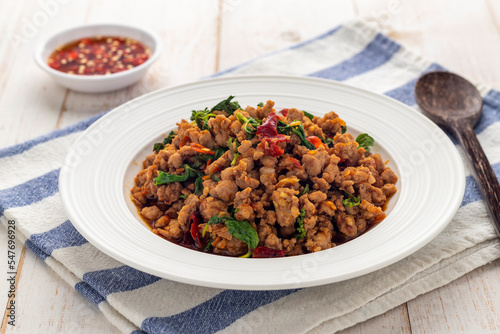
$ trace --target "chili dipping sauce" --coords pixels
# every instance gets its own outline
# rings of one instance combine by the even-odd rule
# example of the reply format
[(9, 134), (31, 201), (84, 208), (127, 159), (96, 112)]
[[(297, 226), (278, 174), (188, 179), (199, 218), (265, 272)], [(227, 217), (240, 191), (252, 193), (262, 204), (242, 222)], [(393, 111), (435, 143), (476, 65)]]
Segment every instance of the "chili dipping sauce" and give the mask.
[(97, 36), (95, 37), (83, 38), (60, 46), (54, 50), (48, 59), (48, 65), (53, 69), (70, 74), (85, 75), (103, 75), (115, 73), (131, 69), (140, 65), (150, 58), (151, 53), (150, 49), (140, 42), (131, 38), (108, 36)]

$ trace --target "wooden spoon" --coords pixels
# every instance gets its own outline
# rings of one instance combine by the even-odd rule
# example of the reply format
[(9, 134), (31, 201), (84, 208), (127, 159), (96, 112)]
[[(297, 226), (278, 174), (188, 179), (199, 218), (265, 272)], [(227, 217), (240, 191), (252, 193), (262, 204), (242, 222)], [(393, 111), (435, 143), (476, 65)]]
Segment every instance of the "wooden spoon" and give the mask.
[(495, 174), (473, 130), (481, 115), (483, 101), (477, 89), (465, 79), (453, 73), (440, 71), (426, 73), (417, 82), (415, 88), (416, 101), (425, 114), (439, 125), (453, 132), (459, 140), (469, 158), (470, 163), (476, 172), (476, 179), (480, 185), (481, 193), (489, 208), (492, 217), (496, 226), (498, 235), (500, 236), (500, 186)]

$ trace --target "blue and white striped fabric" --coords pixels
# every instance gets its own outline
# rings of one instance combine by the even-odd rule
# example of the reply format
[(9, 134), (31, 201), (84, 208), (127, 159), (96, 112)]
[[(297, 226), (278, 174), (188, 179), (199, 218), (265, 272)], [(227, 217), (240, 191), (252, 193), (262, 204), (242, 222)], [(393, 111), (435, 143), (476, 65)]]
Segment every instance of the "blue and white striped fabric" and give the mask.
[[(421, 294), (441, 286), (476, 268), (500, 257), (500, 245), (484, 205), (480, 198), (476, 184), (468, 171), (466, 193), (461, 206), (452, 222), (442, 234), (424, 248), (396, 264), (368, 275), (344, 282), (306, 289), (275, 291), (236, 291), (205, 288), (178, 283), (155, 277), (124, 265), (108, 257), (89, 244), (74, 228), (61, 207), (58, 189), (58, 175), (63, 158), (78, 135), (100, 116), (88, 120), (19, 145), (0, 150), (0, 214), (3, 224), (9, 219), (15, 219), (27, 247), (42, 259), (78, 291), (89, 299), (124, 333), (224, 333), (243, 332), (256, 333), (301, 332), (332, 333), (378, 315)], [(306, 75), (336, 80), (388, 95), (410, 106), (415, 106), (413, 88), (417, 78), (424, 72), (443, 68), (417, 56), (362, 22), (354, 21), (336, 28), (314, 39), (227, 70), (215, 75), (264, 74), (283, 74)], [(497, 174), (500, 174), (500, 92), (478, 86), (484, 98), (484, 115), (476, 128), (479, 139)]]

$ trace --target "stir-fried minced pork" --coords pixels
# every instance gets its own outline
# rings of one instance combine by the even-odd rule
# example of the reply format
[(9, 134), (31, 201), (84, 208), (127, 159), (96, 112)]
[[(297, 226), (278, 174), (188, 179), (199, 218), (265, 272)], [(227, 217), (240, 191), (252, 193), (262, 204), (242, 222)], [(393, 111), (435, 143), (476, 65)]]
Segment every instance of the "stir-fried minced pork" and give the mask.
[(231, 96), (211, 109), (193, 110), (190, 123), (183, 119), (164, 141), (154, 145), (154, 153), (145, 158), (142, 169), (135, 178), (135, 185), (131, 190), (131, 198), (144, 220), (150, 224), (154, 233), (171, 241), (193, 249), (221, 255), (248, 257), (277, 257), (297, 255), (329, 249), (358, 236), (385, 218), (384, 208), (388, 201), (396, 192), (397, 175), (383, 162), (381, 155), (369, 152), (374, 140), (365, 133), (355, 139), (346, 129), (346, 123), (334, 112), (328, 112), (322, 118), (294, 108), (276, 111), (272, 101), (243, 109)]

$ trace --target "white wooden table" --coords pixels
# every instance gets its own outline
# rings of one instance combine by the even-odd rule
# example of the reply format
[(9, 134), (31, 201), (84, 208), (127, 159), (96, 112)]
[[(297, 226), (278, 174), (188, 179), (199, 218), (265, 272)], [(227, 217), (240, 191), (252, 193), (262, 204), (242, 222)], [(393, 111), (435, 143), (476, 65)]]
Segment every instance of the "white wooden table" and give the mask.
[[(474, 80), (500, 89), (500, 67), (497, 62), (500, 51), (500, 2), (493, 0), (457, 1), (453, 0), (416, 1), (380, 0), (309, 0), (269, 0), (113, 1), (94, 0), (84, 1), (55, 0), (39, 2), (20, 0), (0, 2), (0, 32), (3, 37), (0, 46), (0, 147), (12, 145), (68, 125), (119, 105), (146, 92), (191, 81), (274, 50), (289, 46), (319, 34), (355, 16), (366, 17), (381, 28), (391, 25), (390, 36), (416, 52)], [(41, 37), (68, 26), (103, 21), (129, 22), (156, 30), (164, 40), (165, 48), (161, 58), (141, 83), (123, 90), (107, 94), (91, 95), (73, 92), (56, 85), (47, 75), (37, 68), (32, 59), (35, 44)], [(500, 262), (496, 261), (472, 272), (446, 286), (421, 296), (382, 315), (348, 329), (343, 333), (500, 333)], [(118, 332), (91, 303), (69, 286), (31, 252), (18, 248), (17, 303), (17, 327), (12, 327), (2, 320), (1, 333), (114, 333)], [(7, 241), (5, 233), (0, 233), (0, 264), (6, 273)], [(0, 281), (0, 306), (7, 303), (7, 283), (3, 277)], [(45, 9), (39, 3), (51, 3)], [(21, 44), (12, 43), (17, 39)]]

